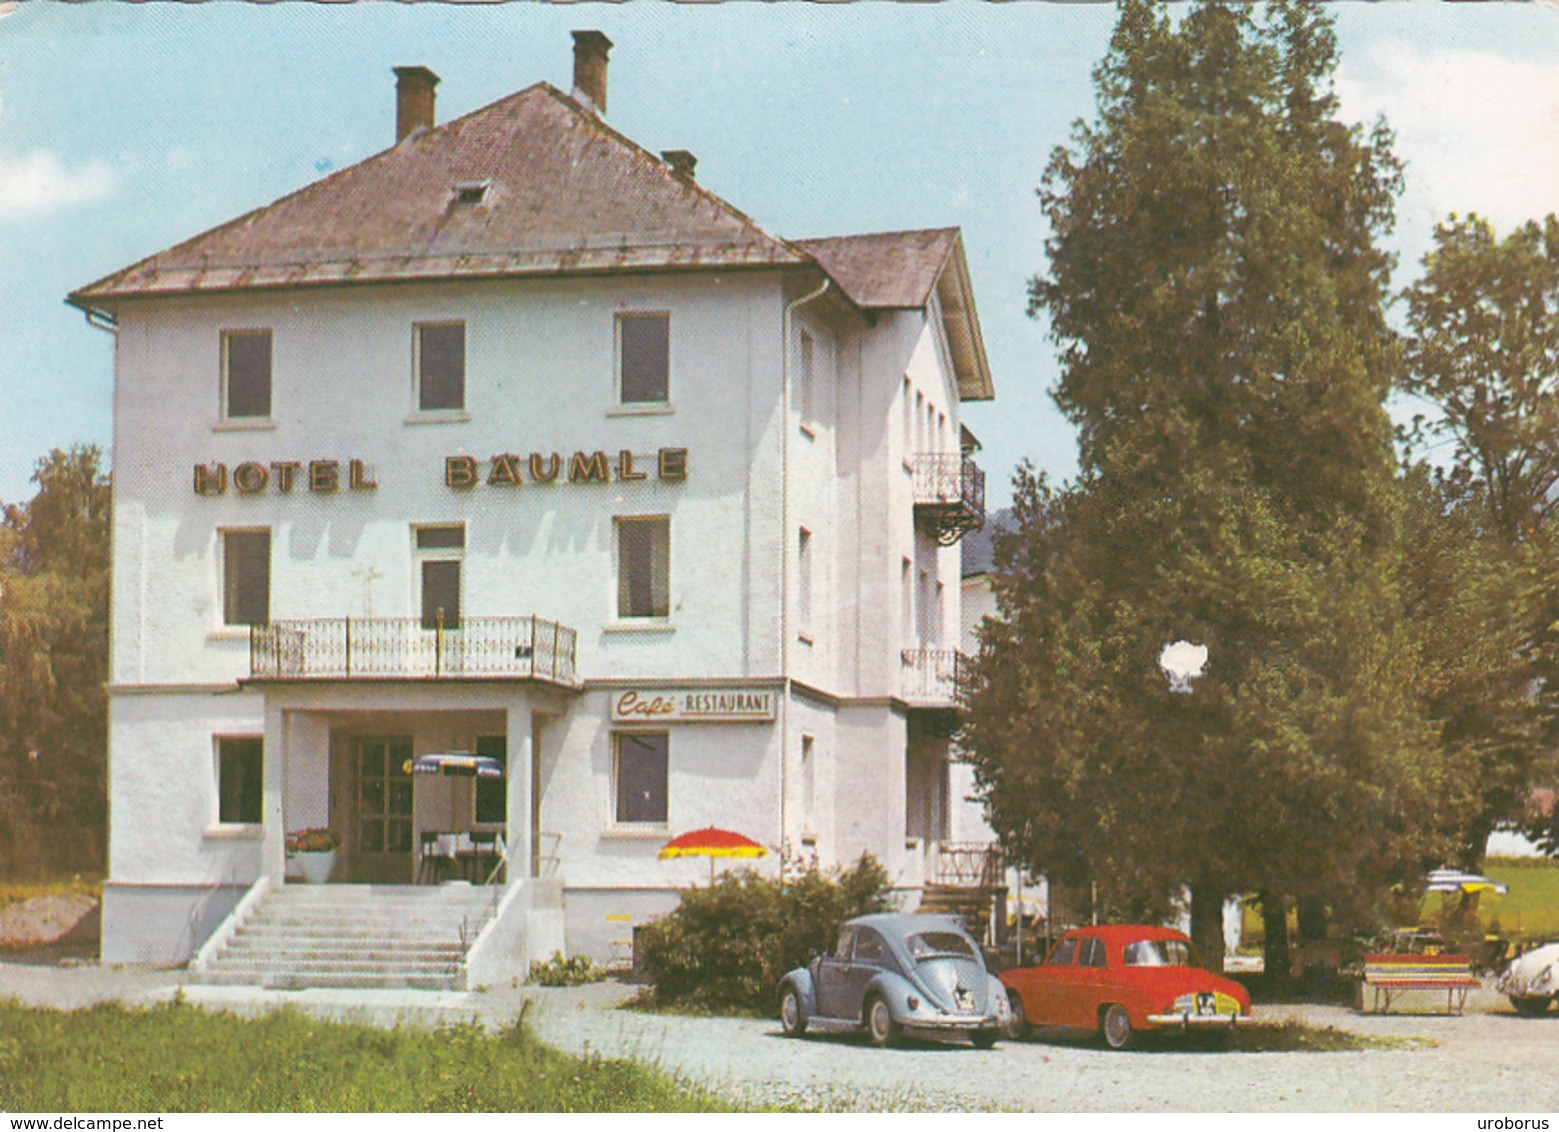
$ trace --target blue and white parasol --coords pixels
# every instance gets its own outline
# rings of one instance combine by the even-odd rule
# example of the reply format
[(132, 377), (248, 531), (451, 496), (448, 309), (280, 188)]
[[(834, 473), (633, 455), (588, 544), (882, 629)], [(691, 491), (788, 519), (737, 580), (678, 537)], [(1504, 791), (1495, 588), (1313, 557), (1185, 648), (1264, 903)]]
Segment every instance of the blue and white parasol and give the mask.
[(502, 763), (495, 758), (477, 755), (467, 752), (451, 752), (420, 756), (405, 763), (404, 768), (407, 773), (420, 774), (441, 774), (455, 776), (472, 776), (486, 778), (502, 778), (505, 773)]

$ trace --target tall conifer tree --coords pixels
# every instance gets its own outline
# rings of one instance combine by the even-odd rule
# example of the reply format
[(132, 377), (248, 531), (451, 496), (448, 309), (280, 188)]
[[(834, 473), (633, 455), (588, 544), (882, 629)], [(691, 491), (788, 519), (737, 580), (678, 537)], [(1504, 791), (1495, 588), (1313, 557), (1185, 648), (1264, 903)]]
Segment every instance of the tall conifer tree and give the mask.
[[(1338, 59), (1330, 17), (1311, 4), (1198, 5), (1177, 26), (1154, 4), (1125, 0), (1108, 55), (1095, 72), (1099, 114), (1054, 155), (1039, 195), (1051, 225), (1048, 273), (1031, 282), (1030, 313), (1047, 312), (1063, 366), (1054, 399), (1079, 431), (1080, 479), (1061, 493), (1022, 473), (1016, 486), (1020, 532), (1002, 549), (1001, 618), (984, 643), (966, 736), (998, 830), (1035, 866), (1069, 880), (1094, 880), (1121, 911), (1153, 911), (1189, 883), (1198, 940), (1214, 960), (1222, 955), (1218, 912), (1225, 894), (1251, 891), (1332, 896), (1394, 871), (1424, 810), (1433, 749), (1413, 705), (1411, 661), (1398, 614), (1391, 430), (1384, 406), (1397, 361), (1383, 313), (1392, 259), (1376, 242), (1390, 229), (1401, 174), (1384, 124), (1367, 133), (1339, 121), (1330, 81)], [(1181, 638), (1209, 648), (1207, 671), (1187, 692), (1172, 692), (1158, 663), (1162, 647)]]

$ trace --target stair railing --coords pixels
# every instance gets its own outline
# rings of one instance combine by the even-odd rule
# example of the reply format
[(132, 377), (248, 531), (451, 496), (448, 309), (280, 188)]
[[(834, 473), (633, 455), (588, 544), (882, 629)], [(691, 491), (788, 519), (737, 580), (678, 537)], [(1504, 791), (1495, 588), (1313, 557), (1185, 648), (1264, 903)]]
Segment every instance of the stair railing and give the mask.
[(262, 875), (248, 890), (229, 914), (200, 948), (188, 965), (191, 970), (201, 972), (207, 971), (218, 955), (233, 939), (258, 906), (270, 892), (271, 882), (268, 876)]

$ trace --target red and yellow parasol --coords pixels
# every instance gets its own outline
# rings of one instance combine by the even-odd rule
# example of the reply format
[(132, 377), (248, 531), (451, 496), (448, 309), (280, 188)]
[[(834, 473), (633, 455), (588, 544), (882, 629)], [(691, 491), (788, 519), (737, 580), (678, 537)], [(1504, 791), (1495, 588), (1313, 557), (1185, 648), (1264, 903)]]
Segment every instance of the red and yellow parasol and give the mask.
[(769, 852), (766, 847), (738, 833), (713, 827), (709, 827), (680, 835), (666, 844), (658, 853), (659, 860), (700, 856), (709, 858), (711, 883), (714, 877), (715, 860), (719, 858), (736, 859), (754, 859), (767, 856)]

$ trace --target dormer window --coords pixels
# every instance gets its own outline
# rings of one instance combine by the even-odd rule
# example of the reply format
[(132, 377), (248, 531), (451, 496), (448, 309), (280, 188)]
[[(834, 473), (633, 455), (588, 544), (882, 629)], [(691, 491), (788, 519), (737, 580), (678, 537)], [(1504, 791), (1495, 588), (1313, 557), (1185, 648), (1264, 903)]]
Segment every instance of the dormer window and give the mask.
[(456, 204), (465, 205), (481, 204), (491, 183), (490, 180), (456, 182), (454, 187)]

